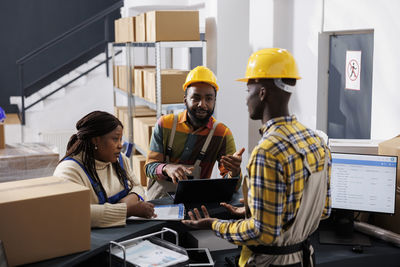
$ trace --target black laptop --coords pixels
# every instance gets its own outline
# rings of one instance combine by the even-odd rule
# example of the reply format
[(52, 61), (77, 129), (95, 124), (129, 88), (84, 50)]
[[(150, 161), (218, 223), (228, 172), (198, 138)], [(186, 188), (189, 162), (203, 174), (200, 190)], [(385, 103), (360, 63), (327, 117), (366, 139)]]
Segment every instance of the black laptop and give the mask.
[(177, 190), (173, 196), (175, 204), (182, 203), (186, 205), (195, 204), (206, 204), (215, 203), (219, 205), (220, 202), (229, 202), (232, 198), (232, 196), (238, 184), (239, 178), (217, 178), (215, 179), (204, 179), (182, 180), (178, 182)]

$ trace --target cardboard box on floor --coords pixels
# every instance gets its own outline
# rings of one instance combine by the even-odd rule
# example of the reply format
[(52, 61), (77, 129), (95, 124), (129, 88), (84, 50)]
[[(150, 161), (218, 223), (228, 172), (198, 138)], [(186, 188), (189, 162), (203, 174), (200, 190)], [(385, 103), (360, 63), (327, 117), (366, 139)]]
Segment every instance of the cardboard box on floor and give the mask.
[(375, 214), (374, 213), (371, 219), (373, 224), (383, 228), (400, 234), (400, 189), (399, 191), (400, 183), (400, 135), (396, 137), (379, 143), (379, 154), (381, 155), (398, 156), (397, 171), (397, 184), (395, 204), (395, 215), (393, 216), (389, 215)]
[(3, 242), (7, 258), (11, 266), (30, 263), (83, 251), (90, 249), (90, 196), (88, 188), (57, 177), (46, 177), (42, 178), (0, 183), (0, 238)]
[(148, 151), (152, 133), (154, 127), (157, 121), (157, 117), (143, 117), (139, 118), (135, 118), (133, 119), (134, 127), (134, 143), (138, 146), (144, 151)]
[[(161, 104), (170, 104), (181, 103), (183, 102), (184, 92), (182, 86), (185, 82), (188, 71), (167, 69), (165, 70), (161, 70)], [(144, 98), (150, 102), (155, 103), (156, 101), (156, 74), (155, 70), (145, 69), (144, 72), (144, 77), (145, 81), (144, 88)]]
[(138, 182), (139, 182), (141, 186), (146, 187), (147, 185), (147, 178), (145, 174), (144, 166), (146, 161), (146, 157), (142, 155), (132, 155), (133, 171), (136, 177), (137, 181)]
[(162, 11), (151, 11), (146, 13), (146, 42), (167, 41), (193, 41), (200, 40), (199, 25), (199, 11), (177, 11), (166, 10)]

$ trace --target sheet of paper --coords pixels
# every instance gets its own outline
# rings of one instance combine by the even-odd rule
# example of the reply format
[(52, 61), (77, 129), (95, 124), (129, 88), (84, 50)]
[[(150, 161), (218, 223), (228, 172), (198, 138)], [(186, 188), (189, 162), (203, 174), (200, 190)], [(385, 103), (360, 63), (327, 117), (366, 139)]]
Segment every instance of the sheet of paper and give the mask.
[[(154, 207), (155, 211), (155, 214), (157, 214), (157, 217), (149, 219), (151, 220), (180, 220), (184, 219), (185, 211), (184, 205), (182, 204), (173, 204), (171, 205), (162, 205), (156, 206)], [(132, 217), (128, 217), (128, 220), (150, 220), (148, 219), (134, 216), (130, 216)]]
[[(145, 240), (131, 247), (126, 248), (126, 260), (138, 266), (155, 266), (159, 267), (176, 265), (178, 263), (184, 262), (188, 260), (188, 256), (155, 244), (147, 240)], [(113, 254), (123, 259), (123, 255), (122, 250), (118, 252)]]

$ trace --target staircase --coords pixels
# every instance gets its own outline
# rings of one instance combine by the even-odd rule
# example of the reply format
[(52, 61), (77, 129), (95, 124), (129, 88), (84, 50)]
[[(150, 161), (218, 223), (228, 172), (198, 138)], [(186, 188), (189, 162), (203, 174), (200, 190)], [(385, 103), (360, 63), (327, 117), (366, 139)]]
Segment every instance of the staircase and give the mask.
[[(12, 132), (6, 130), (6, 143), (10, 138), (15, 142), (45, 142), (54, 145), (60, 154), (60, 156), (65, 154), (65, 148), (70, 136), (76, 132), (75, 124), (81, 118), (88, 113), (95, 110), (101, 110), (112, 113), (114, 112), (113, 107), (112, 78), (106, 76), (106, 69), (104, 64), (92, 70), (93, 67), (104, 61), (105, 52), (96, 57), (61, 78), (29, 96), (24, 98), (26, 106), (36, 103), (32, 108), (28, 109), (25, 114), (25, 125), (21, 128), (14, 127)], [(45, 99), (41, 99), (61, 86), (76, 78), (76, 80)], [(21, 97), (13, 97), (10, 100), (11, 103), (21, 107)], [(90, 69), (89, 73), (85, 73)]]
[[(8, 78), (11, 82), (4, 88), (15, 88), (11, 94), (5, 90), (0, 91), (0, 104), (5, 108), (7, 113), (19, 113), (22, 124), (18, 127), (6, 127), (6, 142), (46, 142), (55, 144), (62, 156), (65, 152), (65, 146), (71, 134), (75, 132), (75, 124), (82, 116), (94, 110), (102, 110), (113, 113), (112, 81), (109, 77), (109, 56), (108, 42), (113, 41), (113, 20), (120, 16), (120, 9), (123, 5), (123, 0), (116, 0), (110, 1), (100, 0), (83, 2), (77, 1), (59, 2), (69, 6), (70, 11), (78, 12), (79, 15), (71, 14), (71, 19), (78, 17), (80, 22), (68, 30), (21, 57), (19, 55), (13, 67), (17, 70), (17, 79)], [(39, 10), (39, 15), (51, 11), (43, 5), (45, 11)], [(93, 6), (89, 7), (82, 7), (88, 4)], [(86, 18), (85, 14), (92, 14)], [(17, 82), (17, 86), (11, 83)], [(37, 30), (44, 33), (47, 31)], [(9, 103), (4, 101), (10, 99)]]

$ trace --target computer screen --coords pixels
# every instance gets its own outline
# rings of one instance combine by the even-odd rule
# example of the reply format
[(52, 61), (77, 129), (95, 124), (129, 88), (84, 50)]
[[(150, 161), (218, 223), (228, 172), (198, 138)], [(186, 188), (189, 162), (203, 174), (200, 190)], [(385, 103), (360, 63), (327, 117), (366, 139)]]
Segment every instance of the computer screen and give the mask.
[(384, 213), (394, 214), (395, 209), (396, 178), (397, 168), (397, 156), (391, 156), (354, 154), (332, 153), (331, 189), (332, 201), (332, 208), (339, 209)]

